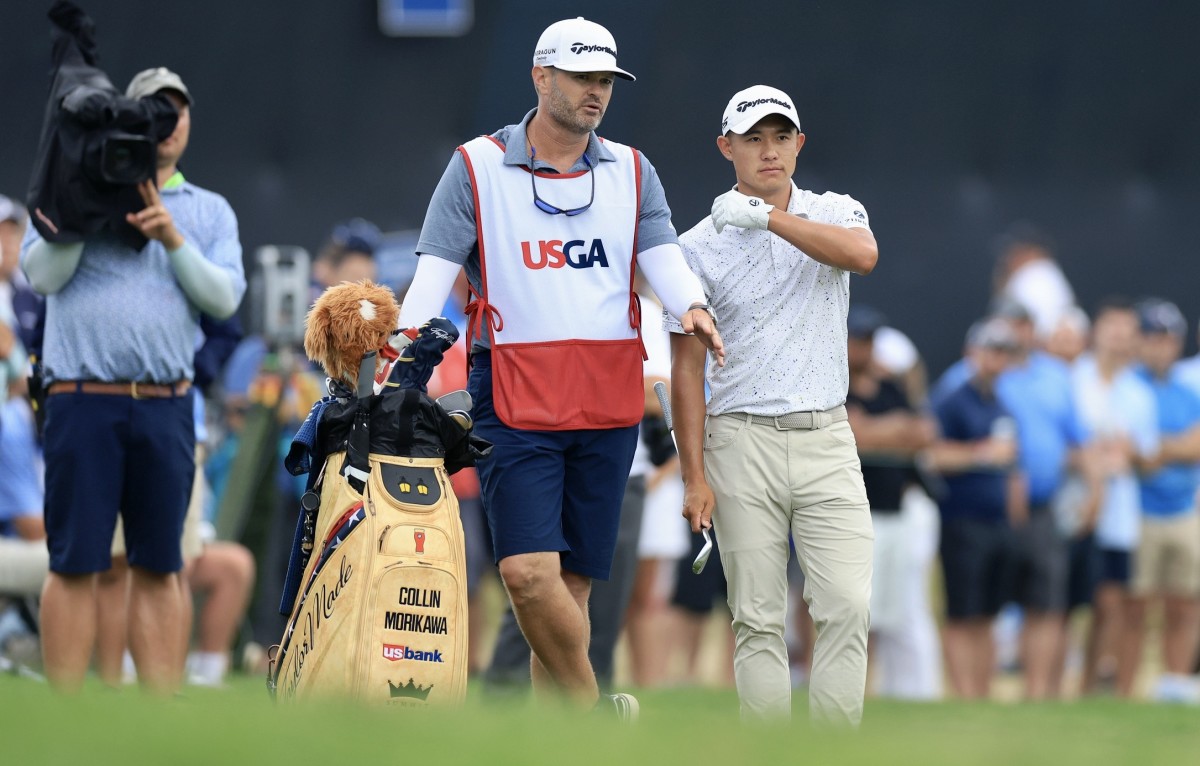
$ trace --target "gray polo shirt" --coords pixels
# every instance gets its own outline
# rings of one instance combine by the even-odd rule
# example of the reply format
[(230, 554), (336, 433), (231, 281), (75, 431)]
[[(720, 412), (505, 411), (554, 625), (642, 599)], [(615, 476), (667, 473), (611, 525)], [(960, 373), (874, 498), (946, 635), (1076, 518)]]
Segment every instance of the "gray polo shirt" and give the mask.
[[(474, 199), (468, 170), (460, 152), (455, 151), (431, 199), (416, 250), (419, 255), (433, 255), (465, 266), (468, 281), (475, 290), (481, 289)], [(639, 152), (641, 171), (641, 206), (637, 228), (637, 245), (639, 253), (664, 244), (673, 244), (678, 242), (663, 188), (654, 168), (645, 155)], [(505, 165), (530, 167), (526, 146), (526, 128), (536, 109), (527, 113), (520, 123), (507, 126), (492, 134), (506, 149), (503, 161)], [(593, 131), (584, 153), (593, 166), (601, 162), (613, 162), (615, 158)], [(537, 159), (534, 170), (557, 173), (557, 169)], [(581, 156), (568, 172), (580, 172), (588, 169)], [(604, 194), (603, 188), (597, 187), (596, 195)], [(533, 206), (533, 197), (530, 191), (529, 204)]]

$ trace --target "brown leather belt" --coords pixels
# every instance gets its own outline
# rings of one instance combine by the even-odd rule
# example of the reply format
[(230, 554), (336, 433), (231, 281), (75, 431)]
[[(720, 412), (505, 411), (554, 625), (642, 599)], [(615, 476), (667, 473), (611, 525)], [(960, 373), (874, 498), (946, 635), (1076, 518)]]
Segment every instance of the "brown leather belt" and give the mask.
[(171, 398), (185, 395), (191, 389), (191, 382), (185, 380), (174, 383), (164, 384), (129, 382), (68, 381), (53, 382), (47, 389), (48, 395), (67, 393), (77, 393), (125, 396), (135, 399), (158, 398)]

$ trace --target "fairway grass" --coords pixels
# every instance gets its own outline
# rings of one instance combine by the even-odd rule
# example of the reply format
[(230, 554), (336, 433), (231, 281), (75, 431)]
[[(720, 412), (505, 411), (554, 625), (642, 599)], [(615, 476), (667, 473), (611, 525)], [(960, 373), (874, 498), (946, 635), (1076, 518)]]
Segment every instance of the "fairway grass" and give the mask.
[(37, 682), (0, 676), (0, 762), (5, 764), (106, 765), (336, 764), (343, 766), (478, 764), (529, 764), (630, 766), (634, 764), (918, 764), (922, 766), (992, 764), (1136, 764), (1140, 766), (1200, 763), (1200, 709), (1100, 700), (1063, 704), (938, 703), (922, 704), (868, 701), (864, 725), (859, 732), (815, 730), (807, 724), (802, 698), (792, 725), (744, 726), (738, 723), (736, 696), (730, 691), (706, 689), (641, 692), (642, 720), (630, 727), (597, 715), (572, 714), (554, 707), (532, 705), (526, 698), (483, 699), (475, 686), (462, 709), (419, 711), (334, 704), (276, 706), (257, 679), (237, 678), (227, 690), (188, 689), (184, 697), (165, 701), (148, 698), (131, 689), (115, 692), (91, 686), (79, 697), (63, 698)]

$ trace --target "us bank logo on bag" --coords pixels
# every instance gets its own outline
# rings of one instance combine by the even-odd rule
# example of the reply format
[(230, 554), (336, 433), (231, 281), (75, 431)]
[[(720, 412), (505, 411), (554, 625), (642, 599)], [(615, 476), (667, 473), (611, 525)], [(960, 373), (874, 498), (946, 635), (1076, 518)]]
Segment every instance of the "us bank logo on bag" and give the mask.
[(382, 656), (389, 661), (409, 660), (423, 662), (445, 663), (440, 650), (428, 651), (415, 650), (408, 646), (384, 644), (382, 648)]
[(607, 256), (601, 239), (597, 238), (588, 243), (584, 240), (573, 240), (565, 243), (561, 240), (540, 240), (536, 242), (524, 241), (520, 243), (524, 264), (528, 269), (539, 270), (547, 267), (557, 269), (567, 266), (578, 269), (597, 267), (609, 268)]

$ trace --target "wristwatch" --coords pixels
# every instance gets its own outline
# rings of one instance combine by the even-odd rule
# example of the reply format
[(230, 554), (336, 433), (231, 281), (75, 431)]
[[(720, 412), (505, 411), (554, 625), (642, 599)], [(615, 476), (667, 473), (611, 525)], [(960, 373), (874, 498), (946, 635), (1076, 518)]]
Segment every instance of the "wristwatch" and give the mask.
[(717, 316), (711, 305), (707, 303), (694, 303), (688, 307), (688, 311), (697, 310), (697, 309), (706, 311), (709, 315), (714, 323), (715, 325), (717, 322)]

